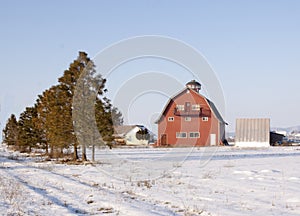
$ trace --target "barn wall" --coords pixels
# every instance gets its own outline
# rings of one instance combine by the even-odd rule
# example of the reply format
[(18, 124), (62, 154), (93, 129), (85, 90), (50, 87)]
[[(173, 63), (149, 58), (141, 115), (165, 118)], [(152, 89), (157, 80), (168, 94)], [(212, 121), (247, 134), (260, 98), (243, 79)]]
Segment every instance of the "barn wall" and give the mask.
[(219, 124), (220, 130), (220, 134), (219, 132), (220, 136), (220, 140), (223, 141), (225, 138), (225, 123), (221, 123)]
[[(192, 120), (188, 122), (184, 120), (186, 116), (180, 116), (174, 115), (174, 110), (177, 105), (182, 105), (186, 102), (191, 102), (191, 104), (200, 104), (201, 107), (206, 110), (211, 110), (205, 98), (192, 91), (188, 93), (184, 93), (173, 99), (167, 107), (165, 114), (162, 118), (158, 125), (158, 145), (161, 145), (161, 135), (166, 133), (167, 139), (167, 143), (165, 144), (180, 146), (203, 146), (210, 145), (210, 134), (216, 134), (216, 144), (218, 145), (220, 140), (219, 131), (220, 131), (218, 119), (211, 113), (208, 117), (208, 121), (203, 121), (202, 117), (196, 116), (190, 116)], [(189, 132), (200, 132), (200, 138), (189, 138)], [(176, 132), (187, 132), (187, 138), (176, 138)], [(173, 117), (174, 121), (172, 122), (168, 121), (168, 117)]]

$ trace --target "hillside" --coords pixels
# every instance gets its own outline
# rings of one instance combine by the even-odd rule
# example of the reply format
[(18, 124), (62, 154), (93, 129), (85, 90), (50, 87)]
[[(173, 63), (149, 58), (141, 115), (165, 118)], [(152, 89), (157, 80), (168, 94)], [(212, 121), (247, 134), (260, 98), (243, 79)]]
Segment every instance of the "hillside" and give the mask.
[(300, 124), (299, 126), (295, 126), (291, 127), (283, 128), (272, 127), (271, 130), (276, 131), (276, 130), (279, 131), (287, 131), (285, 132), (290, 133), (294, 131), (300, 131)]

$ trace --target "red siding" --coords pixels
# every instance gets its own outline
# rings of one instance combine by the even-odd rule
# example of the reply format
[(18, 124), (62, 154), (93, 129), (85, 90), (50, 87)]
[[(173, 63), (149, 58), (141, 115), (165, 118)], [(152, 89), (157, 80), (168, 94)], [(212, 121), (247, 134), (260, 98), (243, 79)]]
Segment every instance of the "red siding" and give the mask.
[[(201, 95), (191, 90), (185, 90), (171, 100), (164, 111), (158, 123), (158, 140), (157, 144), (160, 146), (164, 144), (161, 139), (162, 135), (166, 135), (166, 143), (164, 143), (168, 145), (183, 146), (205, 146), (210, 145), (210, 134), (216, 134), (216, 145), (218, 145), (220, 139), (219, 130), (219, 121), (214, 115), (205, 98)], [(191, 105), (190, 109), (192, 109), (192, 105), (200, 104), (202, 110), (202, 114), (197, 116), (194, 111), (189, 114), (182, 112), (183, 115), (175, 115), (174, 112), (176, 105), (185, 105), (186, 102), (190, 102)], [(176, 138), (176, 132), (187, 132), (187, 138)], [(200, 138), (190, 138), (189, 135), (190, 132), (200, 132)], [(175, 121), (168, 121), (168, 117), (173, 117)], [(192, 121), (185, 121), (185, 117), (190, 117)], [(201, 117), (208, 117), (208, 121), (203, 121)]]

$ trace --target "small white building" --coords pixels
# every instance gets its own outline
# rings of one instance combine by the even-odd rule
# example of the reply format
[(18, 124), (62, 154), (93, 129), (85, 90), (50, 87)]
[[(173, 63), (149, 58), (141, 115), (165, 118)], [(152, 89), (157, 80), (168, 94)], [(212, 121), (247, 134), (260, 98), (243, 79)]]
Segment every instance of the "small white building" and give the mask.
[(246, 119), (237, 119), (236, 122), (236, 128), (235, 145), (239, 147), (269, 147), (270, 145), (270, 119), (264, 118), (260, 118), (250, 119), (244, 118)]
[(148, 145), (149, 143), (149, 138), (147, 139), (138, 139), (139, 135), (138, 137), (137, 132), (147, 130), (150, 137), (150, 131), (145, 127), (141, 125), (123, 125), (121, 126), (117, 126), (113, 129), (115, 129), (115, 135), (114, 133), (115, 140), (118, 144), (129, 145), (137, 145), (135, 146), (144, 145)]

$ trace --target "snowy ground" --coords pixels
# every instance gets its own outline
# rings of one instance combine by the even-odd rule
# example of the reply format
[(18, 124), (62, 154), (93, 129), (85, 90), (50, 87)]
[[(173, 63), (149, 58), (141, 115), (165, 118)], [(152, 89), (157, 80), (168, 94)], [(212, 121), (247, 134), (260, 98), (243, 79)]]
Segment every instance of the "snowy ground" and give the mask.
[(232, 147), (215, 148), (143, 149), (129, 149), (97, 150), (96, 164), (76, 165), (57, 164), (53, 162), (37, 162), (37, 158), (26, 158), (10, 153), (4, 148), (0, 148), (0, 214), (5, 215), (128, 215), (216, 215), (224, 216), (245, 215), (300, 215), (300, 147), (276, 147), (265, 149), (240, 149)]

